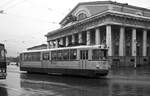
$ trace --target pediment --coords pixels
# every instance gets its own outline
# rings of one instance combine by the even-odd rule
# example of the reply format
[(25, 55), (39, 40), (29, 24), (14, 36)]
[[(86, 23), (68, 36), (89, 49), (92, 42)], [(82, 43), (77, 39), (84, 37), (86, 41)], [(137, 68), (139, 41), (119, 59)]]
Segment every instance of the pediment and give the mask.
[(73, 17), (74, 20), (72, 21), (78, 21), (94, 15), (104, 11), (105, 10), (107, 10), (109, 6), (110, 2), (108, 1), (103, 2), (105, 1), (100, 1), (98, 2), (92, 2), (80, 3), (72, 9), (70, 13), (68, 13), (68, 15), (59, 23), (62, 25), (66, 25), (69, 21), (70, 23), (69, 19), (71, 18), (72, 19)]

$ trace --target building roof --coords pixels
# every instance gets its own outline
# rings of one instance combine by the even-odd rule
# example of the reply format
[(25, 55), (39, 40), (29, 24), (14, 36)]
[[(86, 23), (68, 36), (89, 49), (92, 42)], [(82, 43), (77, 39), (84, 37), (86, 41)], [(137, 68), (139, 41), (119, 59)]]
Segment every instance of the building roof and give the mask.
[(35, 46), (28, 48), (26, 49), (29, 50), (30, 50), (41, 47), (47, 47), (47, 44), (42, 44), (40, 45)]
[(65, 17), (61, 20), (59, 24), (60, 24), (73, 12), (78, 6), (83, 5), (89, 5), (102, 4), (111, 4), (118, 5), (122, 6), (122, 5), (127, 7), (139, 9), (144, 10), (150, 11), (150, 9), (148, 9), (144, 8), (131, 5), (130, 5), (127, 3), (120, 3), (112, 1), (94, 1), (90, 2), (81, 2), (76, 5)]
[(0, 43), (0, 46), (4, 46), (4, 44)]
[(59, 50), (70, 49), (89, 49), (87, 48), (93, 49), (97, 48), (104, 49), (108, 49), (108, 47), (102, 44), (103, 45), (91, 45), (93, 46), (89, 45), (83, 45), (79, 46), (67, 47), (56, 48), (48, 49), (34, 50), (27, 50), (20, 53), (34, 52), (38, 52), (51, 51)]

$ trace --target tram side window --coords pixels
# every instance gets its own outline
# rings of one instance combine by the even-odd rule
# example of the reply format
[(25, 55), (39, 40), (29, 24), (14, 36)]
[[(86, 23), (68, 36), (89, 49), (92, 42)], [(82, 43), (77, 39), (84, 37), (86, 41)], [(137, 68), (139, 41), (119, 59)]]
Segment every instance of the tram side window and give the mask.
[(62, 54), (63, 60), (69, 60), (69, 50), (63, 50), (63, 56)]
[(27, 61), (27, 54), (24, 54), (24, 61)]
[(29, 58), (30, 60), (29, 56), (28, 52), (27, 54), (26, 52), (24, 55), (24, 61), (30, 61)]
[(23, 59), (22, 58), (23, 54), (20, 54), (19, 58), (22, 62)]
[(85, 59), (88, 59), (88, 50), (86, 50), (85, 53), (86, 54)]
[(32, 61), (40, 61), (40, 53), (39, 52), (37, 53), (32, 53)]
[(105, 50), (98, 49), (94, 49), (92, 52), (92, 59), (95, 60), (103, 60), (107, 59), (107, 51)]
[(76, 60), (77, 56), (77, 50), (75, 49), (71, 49), (70, 52), (70, 60)]
[(57, 51), (52, 51), (51, 54), (51, 59), (53, 60), (57, 60)]
[(53, 51), (51, 53), (52, 58), (51, 56), (52, 60), (65, 60), (63, 61), (70, 60), (76, 60), (77, 56), (77, 50), (75, 49), (67, 50), (69, 49), (65, 50), (61, 50)]
[(2, 49), (0, 49), (0, 58), (3, 58), (4, 57), (4, 53)]
[(40, 52), (37, 52), (33, 53), (25, 53), (24, 56), (24, 61), (40, 61)]
[(43, 53), (43, 60), (49, 60), (49, 53)]
[(106, 50), (104, 50), (104, 55), (105, 59), (108, 59), (108, 53), (107, 55), (108, 51)]
[(62, 58), (63, 55), (62, 50), (58, 50), (60, 51), (57, 51), (57, 60), (63, 60), (63, 56)]
[(1, 49), (0, 51), (0, 58), (2, 58)]

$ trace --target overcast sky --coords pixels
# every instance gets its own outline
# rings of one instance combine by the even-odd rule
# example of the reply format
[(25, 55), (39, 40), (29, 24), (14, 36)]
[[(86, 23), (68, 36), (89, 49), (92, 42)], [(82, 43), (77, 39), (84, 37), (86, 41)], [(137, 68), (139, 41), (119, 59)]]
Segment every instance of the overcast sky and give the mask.
[[(16, 56), (22, 51), (29, 47), (30, 47), (41, 44), (46, 43), (46, 38), (44, 35), (51, 31), (60, 27), (59, 24), (59, 23), (71, 10), (72, 9), (80, 2), (94, 1), (96, 0), (0, 0), (0, 10), (4, 10), (4, 14), (0, 14), (0, 42), (5, 44), (6, 46), (7, 52), (7, 56)], [(149, 8), (150, 10), (150, 1), (148, 0), (115, 0), (118, 2), (123, 3), (127, 3), (131, 5), (147, 8)]]

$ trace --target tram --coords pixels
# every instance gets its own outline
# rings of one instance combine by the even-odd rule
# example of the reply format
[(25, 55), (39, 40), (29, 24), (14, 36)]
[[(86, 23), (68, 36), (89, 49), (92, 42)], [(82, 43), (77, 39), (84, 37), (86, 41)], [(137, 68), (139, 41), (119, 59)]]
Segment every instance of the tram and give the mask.
[(7, 75), (7, 68), (6, 65), (7, 67), (6, 62), (6, 53), (5, 55), (6, 52), (4, 44), (1, 44), (0, 42), (0, 78), (1, 78), (5, 79)]
[(110, 65), (108, 61), (108, 57), (107, 52), (108, 54), (108, 48), (105, 47), (107, 46), (98, 45), (94, 45), (96, 46), (79, 46), (71, 47), (55, 48), (51, 49), (35, 50), (25, 51), (21, 53), (20, 54), (20, 70), (22, 71), (26, 71), (29, 73), (41, 73), (58, 74), (73, 75), (90, 76), (94, 77), (101, 76), (105, 76), (107, 75), (109, 71)]

